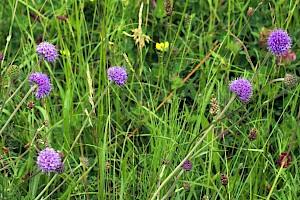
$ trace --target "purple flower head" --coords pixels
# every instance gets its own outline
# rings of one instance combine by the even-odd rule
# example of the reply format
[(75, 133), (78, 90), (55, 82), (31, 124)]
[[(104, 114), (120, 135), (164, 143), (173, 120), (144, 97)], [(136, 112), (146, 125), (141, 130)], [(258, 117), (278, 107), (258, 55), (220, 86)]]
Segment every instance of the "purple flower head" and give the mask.
[(43, 98), (51, 92), (52, 88), (49, 77), (45, 74), (39, 73), (34, 73), (30, 75), (28, 79), (30, 83), (30, 85), (32, 88), (35, 83), (37, 85), (37, 89), (34, 91), (35, 93), (36, 98), (39, 99)]
[(288, 50), (290, 49), (291, 45), (291, 39), (286, 31), (279, 29), (275, 29), (270, 35), (267, 41), (268, 47), (271, 53), (275, 55), (276, 56), (281, 56), (285, 55)]
[(43, 173), (54, 172), (55, 172), (57, 168), (61, 166), (61, 158), (59, 154), (54, 149), (50, 148), (47, 148), (45, 149), (39, 153), (37, 160), (38, 167), (42, 170)]
[(229, 84), (229, 88), (233, 93), (237, 95), (239, 99), (243, 102), (245, 102), (249, 101), (252, 95), (252, 87), (251, 83), (247, 80), (242, 78), (240, 78), (233, 81)]
[(182, 168), (186, 170), (186, 171), (190, 171), (192, 167), (192, 162), (190, 160), (186, 160), (182, 166)]
[(125, 69), (125, 68), (117, 66), (115, 67), (110, 67), (107, 71), (108, 78), (109, 80), (113, 80), (116, 84), (120, 86), (124, 86), (126, 82), (128, 77), (127, 78), (127, 73)]
[(47, 42), (41, 42), (36, 48), (36, 53), (38, 54), (40, 59), (44, 59), (46, 61), (51, 63), (55, 62), (55, 61), (58, 57), (58, 53), (56, 47), (54, 45)]

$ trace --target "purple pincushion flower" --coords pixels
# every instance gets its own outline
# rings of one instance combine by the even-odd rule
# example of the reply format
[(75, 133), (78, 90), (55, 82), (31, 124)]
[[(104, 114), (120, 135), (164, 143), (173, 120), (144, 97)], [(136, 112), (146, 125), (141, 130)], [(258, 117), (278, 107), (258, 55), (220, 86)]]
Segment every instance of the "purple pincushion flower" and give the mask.
[(34, 73), (30, 75), (28, 79), (30, 83), (30, 85), (32, 88), (35, 83), (37, 85), (37, 89), (35, 89), (35, 95), (37, 99), (39, 99), (43, 98), (51, 92), (52, 88), (49, 77), (45, 74), (41, 73)]
[(182, 166), (182, 168), (186, 170), (186, 171), (190, 171), (192, 167), (192, 162), (190, 160), (186, 160)]
[(239, 99), (243, 102), (245, 102), (249, 101), (252, 95), (252, 87), (251, 83), (247, 80), (242, 78), (240, 78), (233, 81), (229, 84), (229, 88), (233, 93), (237, 95)]
[(125, 69), (125, 68), (117, 66), (115, 67), (110, 67), (107, 71), (108, 78), (109, 80), (113, 80), (116, 84), (120, 86), (124, 86), (126, 82), (128, 77), (127, 78), (127, 73)]
[(61, 163), (61, 158), (59, 154), (54, 149), (50, 148), (47, 148), (45, 149), (39, 153), (37, 160), (38, 167), (42, 170), (42, 172), (46, 173), (51, 172), (55, 172), (57, 168), (59, 168), (60, 167), (62, 162)]
[(56, 47), (54, 45), (47, 42), (41, 42), (36, 48), (36, 53), (38, 54), (40, 59), (44, 59), (46, 61), (51, 63), (55, 62), (55, 61), (58, 57), (58, 53)]
[(286, 31), (279, 29), (275, 29), (270, 35), (267, 41), (268, 47), (271, 53), (275, 55), (276, 56), (281, 56), (285, 55), (288, 50), (290, 49), (292, 40), (291, 39)]

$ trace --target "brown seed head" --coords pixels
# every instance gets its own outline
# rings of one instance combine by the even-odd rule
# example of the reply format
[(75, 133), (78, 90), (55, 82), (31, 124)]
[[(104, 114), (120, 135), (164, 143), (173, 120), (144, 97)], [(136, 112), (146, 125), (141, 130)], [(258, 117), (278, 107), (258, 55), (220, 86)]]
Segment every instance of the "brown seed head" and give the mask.
[(171, 0), (165, 0), (164, 3), (164, 9), (167, 16), (171, 16), (173, 11), (173, 6)]
[(210, 109), (209, 111), (211, 115), (216, 116), (218, 114), (219, 110), (219, 106), (217, 98), (213, 95), (210, 101)]
[(220, 174), (220, 180), (222, 185), (227, 186), (228, 182), (228, 178), (226, 174)]
[(253, 7), (249, 7), (247, 12), (247, 16), (250, 17), (252, 17), (254, 11)]
[(249, 136), (249, 140), (252, 141), (256, 139), (258, 134), (258, 131), (254, 128), (253, 127), (250, 131)]
[(35, 108), (33, 107), (35, 106), (33, 101), (29, 101), (27, 104), (27, 108), (31, 110), (31, 109)]
[(184, 189), (188, 191), (189, 189), (190, 191), (190, 184), (186, 182), (184, 182), (183, 185)]
[(292, 74), (287, 73), (285, 76), (284, 81), (285, 86), (289, 88), (291, 88), (297, 84), (297, 80), (298, 81), (296, 76)]

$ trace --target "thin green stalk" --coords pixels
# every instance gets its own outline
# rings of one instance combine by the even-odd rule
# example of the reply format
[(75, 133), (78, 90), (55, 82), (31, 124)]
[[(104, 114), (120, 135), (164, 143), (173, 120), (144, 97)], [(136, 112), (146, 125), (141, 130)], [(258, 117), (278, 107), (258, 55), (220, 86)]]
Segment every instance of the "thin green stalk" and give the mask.
[[(72, 150), (79, 139), (82, 133), (85, 128), (86, 125), (90, 118), (93, 113), (93, 111), (95, 110), (91, 109), (80, 130), (73, 142), (72, 145), (69, 150), (68, 153), (65, 158), (64, 161), (64, 163), (67, 159)], [(101, 95), (97, 101), (94, 106), (95, 106), (96, 109), (97, 106), (103, 98), (106, 93), (108, 90), (108, 89), (112, 83), (112, 81), (110, 81), (106, 88), (104, 90), (101, 94)]]
[(284, 157), (284, 161), (283, 161), (281, 166), (279, 172), (278, 172), (273, 184), (269, 193), (266, 199), (267, 200), (269, 200), (271, 198), (274, 188), (275, 188), (280, 175), (281, 175), (281, 173), (283, 169), (283, 167), (286, 161), (286, 157)]
[[(10, 101), (21, 88), (28, 80), (28, 79), (31, 74), (36, 68), (40, 63), (42, 59), (39, 59), (35, 66), (34, 67), (24, 80), (15, 91), (4, 103), (1, 108), (1, 110), (3, 109), (6, 104)], [(1, 111), (0, 114), (1, 116)]]
[[(67, 177), (65, 177), (63, 181), (51, 192), (44, 198), (43, 199), (43, 200), (47, 199), (62, 186), (68, 179), (78, 168), (82, 166), (82, 161), (76, 168), (69, 173)], [(38, 197), (35, 198), (35, 200), (36, 200), (47, 190), (50, 185), (49, 183), (38, 196)]]
[(21, 101), (17, 106), (13, 112), (10, 116), (8, 120), (7, 120), (5, 124), (0, 131), (0, 137), (2, 137), (2, 134), (5, 129), (8, 125), (10, 121), (11, 121), (13, 117), (19, 109), (23, 104), (28, 97), (36, 88), (36, 86), (33, 86), (27, 93)]
[[(212, 124), (206, 131), (202, 137), (200, 139), (195, 145), (181, 162), (173, 171), (162, 183), (155, 192), (152, 197), (151, 200), (154, 200), (156, 196), (157, 196), (160, 191), (169, 181), (181, 168), (181, 167), (185, 162), (185, 161), (189, 159), (200, 145), (202, 142), (206, 137), (211, 130), (213, 130), (214, 126), (214, 124)], [(223, 110), (219, 115), (217, 118), (217, 120), (222, 117), (222, 116), (226, 111), (232, 103), (236, 97), (237, 96), (233, 96)]]
[(182, 169), (176, 178), (174, 182), (168, 191), (163, 197), (161, 200), (165, 200), (166, 199), (172, 194), (173, 190), (174, 189), (176, 185), (179, 180), (179, 179), (185, 171), (186, 170)]

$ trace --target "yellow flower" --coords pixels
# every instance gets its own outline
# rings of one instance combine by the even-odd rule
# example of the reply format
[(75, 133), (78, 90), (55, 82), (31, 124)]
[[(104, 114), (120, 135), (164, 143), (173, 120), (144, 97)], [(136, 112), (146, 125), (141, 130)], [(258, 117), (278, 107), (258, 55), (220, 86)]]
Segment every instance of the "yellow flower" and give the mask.
[(169, 42), (163, 42), (161, 43), (156, 43), (156, 49), (160, 51), (167, 51), (169, 47)]
[(66, 56), (70, 56), (70, 53), (68, 49), (64, 50), (60, 50), (61, 55)]

